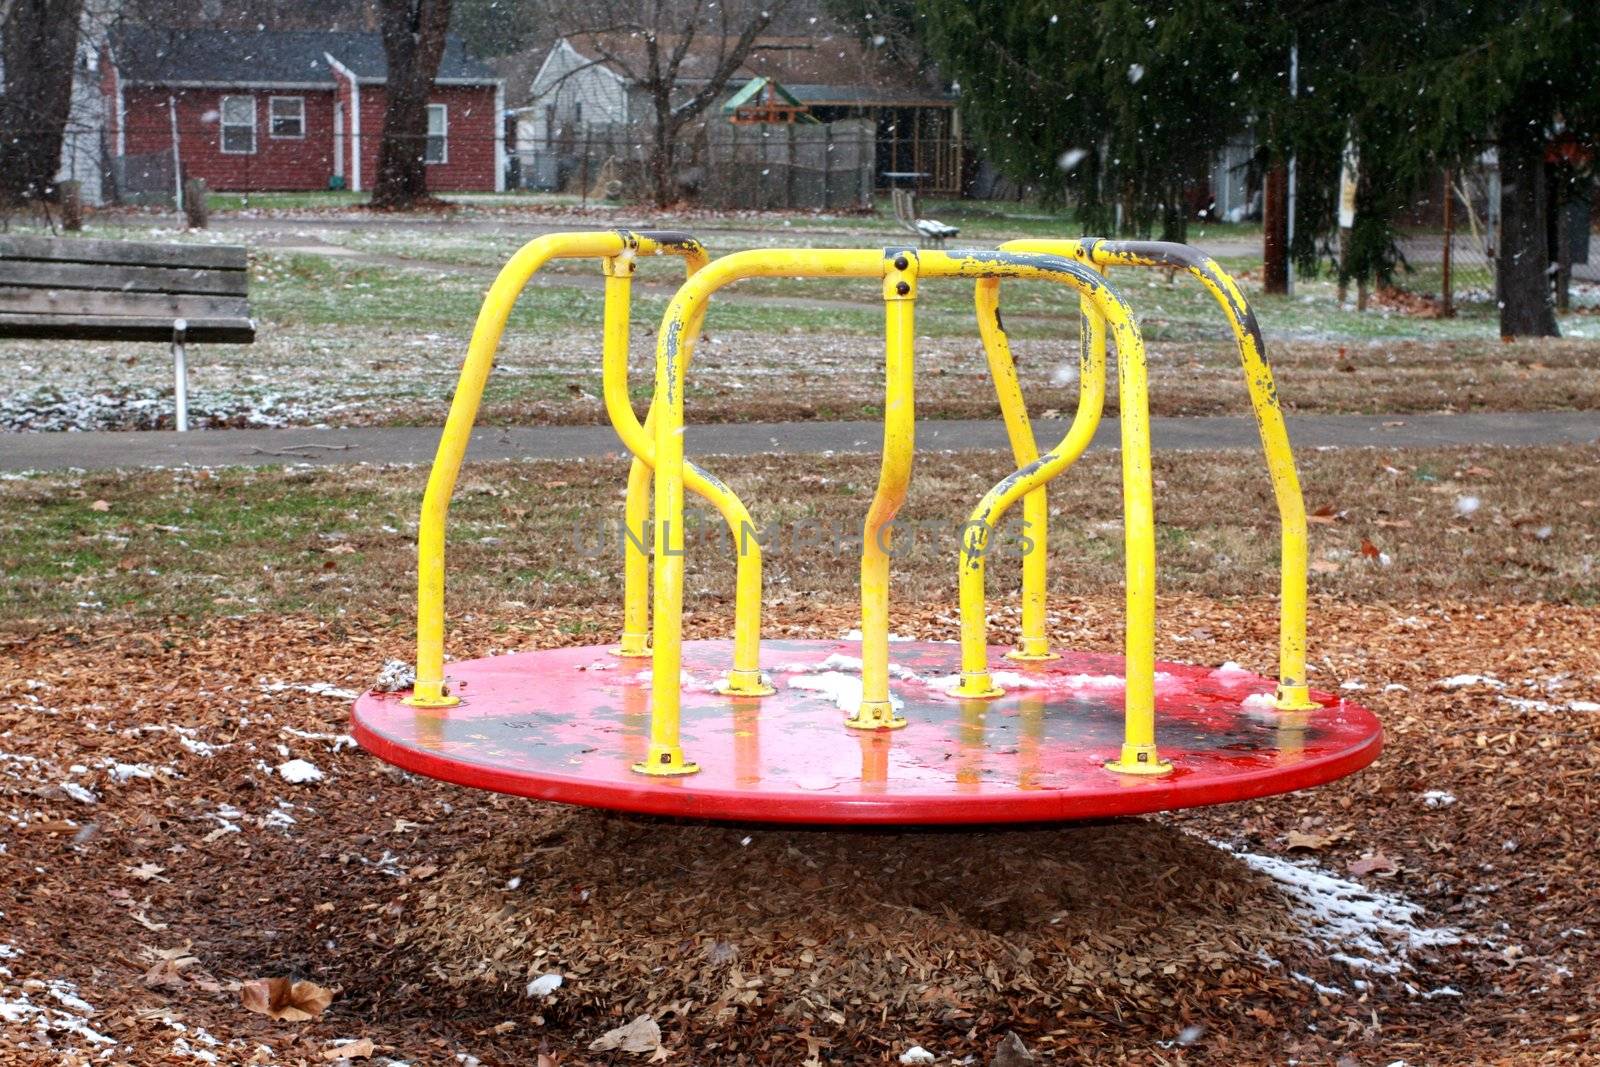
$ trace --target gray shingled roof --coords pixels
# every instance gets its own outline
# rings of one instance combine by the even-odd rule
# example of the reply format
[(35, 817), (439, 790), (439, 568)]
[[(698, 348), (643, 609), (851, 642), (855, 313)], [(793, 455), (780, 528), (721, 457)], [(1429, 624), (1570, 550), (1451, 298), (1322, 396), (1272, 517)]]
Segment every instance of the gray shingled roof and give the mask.
[[(225, 85), (332, 84), (334, 80), (324, 55), (330, 55), (363, 82), (383, 82), (386, 78), (386, 60), (380, 35), (370, 32), (200, 30), (124, 26), (113, 31), (110, 41), (112, 55), (122, 77), (127, 81), (158, 84), (189, 83)], [(436, 81), (492, 83), (498, 79), (488, 66), (467, 54), (461, 39), (452, 34), (447, 40)]]

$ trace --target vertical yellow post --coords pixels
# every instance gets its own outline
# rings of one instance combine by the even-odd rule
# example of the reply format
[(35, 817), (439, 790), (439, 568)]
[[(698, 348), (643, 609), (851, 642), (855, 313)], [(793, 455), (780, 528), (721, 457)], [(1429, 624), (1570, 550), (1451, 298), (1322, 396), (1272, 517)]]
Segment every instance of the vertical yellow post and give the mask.
[(1146, 359), (1144, 349), (1130, 320), (1111, 325), (1118, 352), (1120, 425), (1122, 453), (1126, 586), (1125, 738), (1119, 757), (1106, 765), (1119, 773), (1153, 775), (1171, 772), (1171, 764), (1159, 757), (1155, 741), (1154, 701), (1155, 551), (1154, 510)]
[[(621, 640), (614, 654), (627, 658), (642, 658), (649, 655), (648, 556), (643, 546), (648, 543), (646, 527), (649, 513), (649, 468), (640, 457), (635, 456), (630, 465), (624, 519), (624, 614)], [(623, 402), (630, 403), (625, 386), (631, 322), (631, 284), (636, 265), (636, 250), (628, 246), (617, 256), (605, 258), (602, 263), (605, 285), (602, 364), (605, 371), (621, 367)]]
[[(696, 773), (699, 766), (686, 760), (680, 743), (682, 610), (684, 567), (684, 448), (682, 431), (684, 415), (680, 361), (687, 359), (688, 340), (683, 334), (681, 320), (665, 324), (658, 341), (655, 391), (651, 412), (654, 417), (654, 638), (652, 654), (652, 708), (649, 745), (645, 760), (633, 766), (635, 772), (656, 776), (674, 776)], [(678, 306), (676, 299), (667, 316)]]
[(883, 290), (886, 312), (886, 390), (884, 442), (878, 486), (864, 526), (864, 539), (861, 563), (863, 695), (861, 706), (845, 723), (856, 729), (894, 729), (904, 727), (908, 721), (894, 713), (888, 685), (888, 615), (892, 522), (907, 495), (914, 450), (914, 321), (918, 256), (909, 250), (895, 252), (884, 264)]
[(649, 556), (645, 550), (649, 535), (650, 468), (640, 458), (634, 457), (630, 464), (624, 519), (624, 605), (622, 634), (614, 655), (624, 658), (646, 658), (650, 656), (649, 637)]

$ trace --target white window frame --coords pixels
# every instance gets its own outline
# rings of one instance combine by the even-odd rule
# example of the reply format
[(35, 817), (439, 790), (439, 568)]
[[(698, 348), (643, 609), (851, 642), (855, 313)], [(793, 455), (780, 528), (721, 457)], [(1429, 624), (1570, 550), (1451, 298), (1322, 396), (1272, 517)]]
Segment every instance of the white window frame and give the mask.
[[(219, 149), (221, 153), (235, 155), (252, 155), (256, 153), (258, 144), (257, 129), (258, 122), (256, 98), (254, 95), (239, 94), (229, 94), (221, 97), (218, 116), (219, 124)], [(250, 119), (249, 128), (251, 135), (250, 146), (247, 150), (229, 149), (227, 142), (227, 132), (229, 128), (245, 128), (243, 123), (231, 123), (227, 122), (228, 103), (232, 100), (244, 100), (250, 103)]]
[[(423, 158), (425, 165), (442, 165), (448, 163), (449, 118), (447, 105), (440, 103), (431, 103), (427, 105), (428, 128), (425, 138)], [(441, 149), (439, 159), (429, 159), (429, 148), (435, 136), (439, 138)], [(441, 115), (441, 133), (436, 135), (431, 132), (432, 115), (436, 112)]]
[[(306, 121), (305, 98), (301, 96), (274, 95), (269, 97), (268, 122), (270, 139), (279, 139), (302, 140), (306, 138)], [(293, 134), (281, 134), (276, 131), (275, 124), (278, 117), (274, 112), (274, 107), (280, 102), (292, 102), (298, 106), (298, 113), (299, 133)]]

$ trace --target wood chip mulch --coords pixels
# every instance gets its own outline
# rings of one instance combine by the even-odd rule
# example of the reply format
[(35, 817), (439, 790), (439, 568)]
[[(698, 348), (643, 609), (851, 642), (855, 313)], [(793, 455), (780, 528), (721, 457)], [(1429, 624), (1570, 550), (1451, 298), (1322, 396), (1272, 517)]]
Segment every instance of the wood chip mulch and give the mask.
[[(1385, 720), (1389, 747), (1374, 768), (1316, 792), (1101, 825), (960, 832), (830, 832), (644, 821), (484, 794), (404, 775), (347, 744), (347, 691), (366, 687), (386, 658), (408, 654), (406, 618), (247, 617), (0, 631), (0, 1063), (53, 1064), (567, 1064), (605, 1063), (754, 1064), (894, 1063), (916, 1045), (945, 1062), (985, 1064), (1012, 1030), (1040, 1063), (1588, 1063), (1600, 1058), (1600, 819), (1600, 609), (1533, 604), (1417, 603), (1357, 606), (1326, 600), (1312, 610), (1317, 685), (1346, 685)], [(1276, 621), (1270, 601), (1164, 600), (1162, 657), (1270, 671)], [(597, 640), (593, 618), (554, 609), (456, 622), (451, 647), (460, 656)], [(1055, 603), (1057, 638), (1076, 648), (1116, 650), (1121, 616), (1117, 595)], [(855, 624), (852, 606), (811, 602), (772, 611), (770, 634), (834, 637)], [(642, 1015), (659, 1024), (659, 1041), (642, 1052), (589, 1050), (592, 1042)], [(928, 639), (955, 636), (944, 607), (894, 617), (896, 631)], [(727, 621), (712, 604), (689, 616), (692, 636), (721, 635)], [(1312, 883), (1343, 897), (1296, 895)]]

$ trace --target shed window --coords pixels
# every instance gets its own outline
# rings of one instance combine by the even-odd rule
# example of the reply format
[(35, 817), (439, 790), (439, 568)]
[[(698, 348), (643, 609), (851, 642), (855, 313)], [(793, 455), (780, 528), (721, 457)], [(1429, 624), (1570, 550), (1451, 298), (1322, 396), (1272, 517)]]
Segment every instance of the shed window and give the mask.
[(256, 117), (255, 98), (251, 96), (224, 96), (221, 101), (221, 152), (229, 154), (254, 154), (256, 147)]
[(270, 136), (274, 138), (303, 138), (305, 134), (305, 113), (303, 97), (274, 96), (269, 99)]
[(447, 150), (448, 118), (446, 105), (438, 104), (429, 104), (427, 111), (427, 134), (424, 155), (424, 162), (430, 164), (442, 164), (447, 162)]

